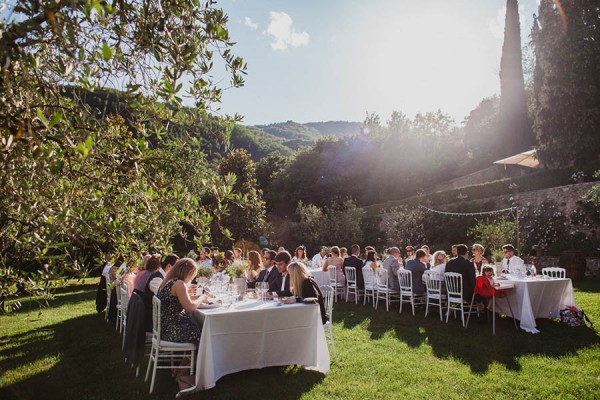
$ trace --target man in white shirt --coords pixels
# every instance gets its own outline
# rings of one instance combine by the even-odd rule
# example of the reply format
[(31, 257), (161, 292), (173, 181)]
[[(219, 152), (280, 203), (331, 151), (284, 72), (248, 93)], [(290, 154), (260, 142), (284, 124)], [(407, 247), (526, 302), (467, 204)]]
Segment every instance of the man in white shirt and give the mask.
[(525, 274), (526, 270), (525, 271), (524, 261), (519, 257), (514, 254), (515, 250), (511, 244), (507, 244), (502, 247), (503, 252), (505, 257), (502, 262), (502, 271), (510, 271), (511, 274), (516, 272), (520, 272)]
[(179, 259), (178, 255), (173, 254), (169, 254), (162, 263), (162, 265), (157, 272), (152, 275), (149, 279), (147, 284), (150, 291), (152, 295), (156, 295), (161, 284), (165, 277), (167, 273), (171, 268)]
[(317, 269), (321, 270), (325, 262), (326, 258), (325, 251), (325, 247), (321, 247), (320, 252), (314, 255), (312, 259), (311, 268), (313, 269)]

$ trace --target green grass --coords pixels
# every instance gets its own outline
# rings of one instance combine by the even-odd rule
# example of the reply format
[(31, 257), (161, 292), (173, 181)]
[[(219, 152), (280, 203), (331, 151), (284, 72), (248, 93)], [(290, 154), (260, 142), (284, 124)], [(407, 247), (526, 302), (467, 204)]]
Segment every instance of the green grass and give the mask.
[[(265, 398), (270, 399), (374, 399), (391, 398), (424, 399), (435, 398), (460, 399), (464, 398), (591, 399), (600, 397), (600, 336), (590, 328), (570, 329), (553, 320), (537, 320), (541, 334), (533, 335), (515, 331), (511, 319), (499, 317), (496, 337), (491, 336), (491, 326), (473, 324), (465, 331), (458, 320), (451, 320), (449, 324), (441, 323), (436, 312), (425, 319), (421, 311), (414, 317), (406, 310), (400, 315), (396, 307), (387, 312), (382, 306), (378, 309), (337, 302), (334, 311), (334, 330), (339, 360), (332, 362), (330, 374), (324, 375), (294, 367), (280, 367), (241, 372), (220, 379), (215, 388), (188, 397), (199, 399)], [(58, 292), (52, 308), (40, 310), (36, 303), (24, 301), (22, 309), (16, 313), (0, 316), (0, 399), (132, 399), (147, 398), (174, 399), (178, 387), (166, 371), (158, 371), (154, 395), (148, 396), (148, 386), (124, 363), (120, 350), (121, 337), (95, 311), (95, 286), (70, 286)], [(600, 324), (600, 279), (576, 283), (576, 300), (592, 320)]]

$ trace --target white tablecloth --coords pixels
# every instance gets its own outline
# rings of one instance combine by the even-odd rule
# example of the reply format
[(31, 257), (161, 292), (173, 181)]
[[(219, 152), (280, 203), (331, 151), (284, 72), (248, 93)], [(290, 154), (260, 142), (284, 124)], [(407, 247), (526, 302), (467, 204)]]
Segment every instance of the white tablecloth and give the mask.
[(310, 270), (311, 274), (313, 277), (315, 281), (319, 286), (328, 285), (330, 284), (329, 274), (330, 273), (325, 271), (319, 270)]
[(226, 375), (248, 369), (258, 369), (271, 366), (282, 366), (295, 364), (324, 373), (329, 372), (330, 362), (328, 349), (318, 304), (284, 304), (272, 302), (263, 303), (256, 300), (251, 300), (238, 303), (227, 309), (196, 310), (193, 317), (204, 324), (199, 345), (196, 369), (196, 386), (178, 393), (180, 395), (215, 387), (217, 380)]
[[(514, 288), (507, 290), (507, 294), (506, 298), (500, 297), (496, 299), (496, 310), (519, 320), (521, 329), (531, 333), (540, 333), (536, 328), (535, 318), (555, 318), (559, 317), (559, 311), (567, 306), (576, 306), (571, 279), (536, 279), (510, 279), (506, 281), (500, 281), (514, 284)], [(515, 315), (511, 315), (507, 302), (507, 298), (510, 302)]]

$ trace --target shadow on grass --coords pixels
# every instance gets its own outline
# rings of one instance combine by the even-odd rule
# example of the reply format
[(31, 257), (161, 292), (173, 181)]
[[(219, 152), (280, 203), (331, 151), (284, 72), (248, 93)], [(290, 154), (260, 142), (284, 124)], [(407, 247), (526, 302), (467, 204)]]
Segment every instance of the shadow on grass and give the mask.
[[(146, 359), (140, 370), (140, 377), (135, 378), (135, 371), (126, 365), (121, 354), (121, 336), (115, 333), (114, 327), (104, 321), (104, 314), (90, 314), (48, 326), (43, 329), (7, 336), (0, 339), (0, 370), (6, 378), (0, 379), (0, 399), (73, 399), (77, 398), (96, 399), (157, 398), (173, 400), (179, 389), (167, 370), (158, 370), (153, 395), (148, 396), (149, 384), (144, 382)], [(193, 394), (184, 398), (221, 399), (243, 398), (297, 399), (325, 378), (322, 374), (297, 367), (288, 366), (245, 371), (224, 377), (217, 382), (217, 386), (211, 390)], [(95, 291), (64, 296), (64, 303), (94, 299)], [(28, 376), (30, 370), (41, 371)], [(10, 387), (7, 379), (15, 380)]]
[[(600, 336), (591, 328), (568, 328), (557, 320), (543, 319), (535, 320), (541, 333), (534, 335), (515, 329), (512, 318), (496, 316), (496, 336), (492, 336), (492, 323), (476, 324), (472, 318), (467, 329), (462, 327), (460, 315), (456, 319), (451, 315), (448, 324), (440, 320), (438, 310), (431, 306), (427, 319), (424, 315), (424, 308), (416, 308), (414, 317), (409, 306), (404, 305), (401, 315), (398, 305), (391, 306), (388, 313), (385, 309), (385, 304), (379, 304), (377, 311), (370, 305), (363, 306), (352, 303), (339, 302), (335, 304), (334, 323), (341, 322), (345, 328), (351, 329), (359, 325), (365, 326), (372, 339), (379, 339), (391, 332), (400, 340), (413, 349), (425, 344), (431, 346), (434, 356), (444, 359), (451, 358), (457, 359), (468, 365), (473, 373), (485, 373), (492, 363), (502, 363), (507, 369), (517, 371), (522, 370), (518, 358), (528, 355), (538, 355), (556, 358), (573, 355), (579, 350), (594, 345), (600, 344)], [(596, 291), (597, 285), (587, 285), (586, 289)]]
[[(79, 302), (80, 301), (89, 300), (91, 291), (95, 292), (98, 286), (97, 284), (86, 284), (77, 286), (73, 285), (55, 288), (54, 293), (56, 297), (48, 302), (51, 307), (59, 307), (67, 303)], [(21, 305), (19, 309), (12, 311), (17, 314), (34, 310), (48, 308), (43, 301), (37, 300), (29, 296), (21, 296), (23, 297), (18, 297), (11, 301), (11, 303), (18, 301)], [(82, 292), (80, 293), (72, 294), (75, 292)]]

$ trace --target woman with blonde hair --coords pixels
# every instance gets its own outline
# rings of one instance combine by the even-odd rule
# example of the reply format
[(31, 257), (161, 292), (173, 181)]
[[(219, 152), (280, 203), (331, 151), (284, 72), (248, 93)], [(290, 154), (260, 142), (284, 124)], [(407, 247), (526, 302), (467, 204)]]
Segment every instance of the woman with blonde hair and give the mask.
[[(197, 266), (194, 260), (190, 258), (181, 258), (175, 264), (168, 272), (159, 288), (157, 296), (161, 301), (161, 339), (168, 341), (182, 343), (196, 343), (199, 341), (201, 332), (197, 326), (193, 323), (189, 315), (201, 304), (207, 300), (205, 295), (190, 294), (187, 286), (196, 275), (197, 271)], [(187, 313), (181, 313), (183, 309)]]
[(470, 261), (473, 263), (477, 275), (481, 274), (482, 265), (489, 263), (487, 259), (482, 255), (485, 253), (485, 248), (480, 244), (475, 243), (472, 247), (473, 256)]
[(290, 276), (290, 285), (291, 291), (294, 297), (287, 298), (284, 302), (288, 304), (297, 302), (301, 302), (305, 299), (312, 298), (316, 299), (319, 305), (323, 324), (327, 323), (328, 317), (326, 314), (323, 295), (322, 294), (317, 283), (312, 278), (309, 271), (305, 266), (298, 262), (292, 262), (287, 266), (287, 270)]
[(247, 261), (249, 265), (249, 269), (246, 273), (247, 283), (250, 288), (254, 287), (257, 278), (260, 272), (263, 268), (263, 266), (260, 253), (254, 250), (253, 250), (248, 253)]

